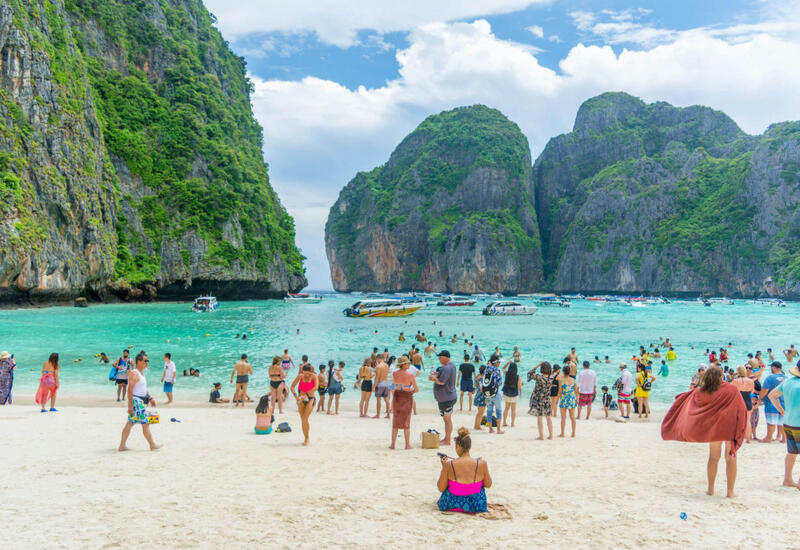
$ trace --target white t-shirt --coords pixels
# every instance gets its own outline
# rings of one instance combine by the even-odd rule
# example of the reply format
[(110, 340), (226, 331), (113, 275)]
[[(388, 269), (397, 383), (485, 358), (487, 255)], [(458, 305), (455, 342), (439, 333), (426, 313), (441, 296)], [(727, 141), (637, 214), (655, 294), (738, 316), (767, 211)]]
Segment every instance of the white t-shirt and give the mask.
[(624, 369), (621, 374), (622, 384), (623, 385), (622, 389), (622, 393), (628, 394), (632, 393), (633, 387), (633, 375), (628, 369)]
[(173, 361), (170, 360), (165, 362), (164, 367), (164, 381), (168, 383), (174, 383), (176, 376), (176, 367)]
[(593, 394), (595, 390), (597, 381), (597, 374), (591, 369), (584, 369), (579, 372), (577, 378), (578, 392), (581, 394)]

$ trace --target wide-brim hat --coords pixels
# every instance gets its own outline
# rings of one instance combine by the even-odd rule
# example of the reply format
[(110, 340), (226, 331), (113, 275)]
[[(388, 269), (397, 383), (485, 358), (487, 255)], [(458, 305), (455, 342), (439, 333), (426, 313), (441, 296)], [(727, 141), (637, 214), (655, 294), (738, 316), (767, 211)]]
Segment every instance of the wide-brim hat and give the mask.
[(0, 353), (0, 360), (5, 359), (7, 359), (11, 357), (11, 355), (8, 351), (4, 350), (1, 352)]
[(405, 356), (401, 356), (398, 360), (397, 365), (400, 366), (407, 364), (410, 364), (410, 361), (408, 357), (404, 355)]

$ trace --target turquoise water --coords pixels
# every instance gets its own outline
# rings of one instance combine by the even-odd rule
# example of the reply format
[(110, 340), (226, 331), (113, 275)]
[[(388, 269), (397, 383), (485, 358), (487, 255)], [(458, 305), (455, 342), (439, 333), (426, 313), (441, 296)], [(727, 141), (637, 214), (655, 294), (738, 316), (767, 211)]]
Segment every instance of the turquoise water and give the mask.
[[(784, 359), (781, 351), (796, 341), (793, 319), (800, 310), (800, 303), (781, 309), (743, 302), (709, 307), (679, 303), (634, 308), (629, 306), (576, 301), (571, 309), (543, 307), (532, 317), (482, 317), (480, 304), (465, 308), (430, 307), (404, 318), (348, 319), (340, 311), (357, 299), (351, 296), (329, 295), (321, 304), (300, 304), (275, 301), (224, 302), (216, 313), (194, 314), (186, 303), (93, 306), (85, 309), (68, 307), (0, 311), (0, 348), (15, 354), (18, 364), (14, 393), (17, 403), (32, 400), (42, 364), (52, 350), (61, 354), (62, 395), (100, 394), (114, 396), (113, 384), (107, 381), (109, 366), (99, 365), (93, 354), (105, 351), (113, 360), (129, 345), (148, 351), (154, 369), (149, 377), (152, 394), (160, 394), (161, 354), (171, 352), (179, 372), (194, 366), (203, 372), (200, 378), (179, 377), (175, 390), (176, 398), (190, 393), (194, 398), (207, 396), (213, 381), (223, 382), (224, 394), (233, 393), (228, 383), (232, 366), (241, 353), (248, 353), (256, 373), (249, 392), (252, 397), (268, 388), (266, 372), (271, 357), (287, 347), (297, 363), (304, 352), (315, 366), (330, 359), (345, 360), (348, 389), (343, 398), (354, 399), (357, 393), (351, 386), (359, 365), (374, 347), (388, 347), (395, 356), (408, 350), (417, 330), (424, 332), (442, 349), (450, 350), (455, 361), (465, 349), (462, 332), (479, 344), (487, 354), (497, 345), (508, 358), (515, 344), (521, 350), (523, 373), (541, 360), (558, 361), (575, 345), (581, 360), (609, 355), (613, 364), (592, 365), (598, 371), (599, 385), (611, 385), (617, 376), (619, 362), (628, 359), (642, 345), (657, 344), (661, 336), (671, 338), (679, 358), (670, 366), (670, 377), (657, 380), (651, 399), (656, 403), (667, 404), (675, 394), (685, 390), (707, 347), (719, 347), (733, 341), (730, 365), (742, 364), (748, 351), (764, 350), (771, 347), (780, 361)], [(420, 376), (422, 399), (432, 399), (429, 380)], [(396, 340), (401, 330), (409, 337), (403, 345)], [(236, 333), (248, 333), (248, 340), (235, 339)], [(459, 344), (450, 344), (450, 336), (459, 334)], [(526, 401), (532, 388), (526, 385), (524, 393)], [(440, 329), (446, 337), (437, 337)]]

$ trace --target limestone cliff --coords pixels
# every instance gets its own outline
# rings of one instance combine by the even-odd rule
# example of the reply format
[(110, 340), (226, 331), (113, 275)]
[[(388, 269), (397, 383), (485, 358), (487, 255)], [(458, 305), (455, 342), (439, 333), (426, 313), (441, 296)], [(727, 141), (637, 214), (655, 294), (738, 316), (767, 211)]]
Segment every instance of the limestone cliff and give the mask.
[(477, 105), (457, 109), (429, 117), (398, 145), (386, 164), (366, 173), (360, 173), (346, 185), (330, 212), (326, 227), (326, 246), (334, 288), (341, 291), (366, 289), (383, 291), (409, 289), (461, 292), (524, 292), (539, 288), (542, 280), (539, 236), (533, 200), (528, 191), (531, 186), (530, 152), (527, 141), (517, 126), (496, 110)]
[(677, 108), (664, 103), (647, 104), (626, 94), (604, 94), (581, 105), (573, 132), (551, 139), (533, 169), (548, 286), (558, 291), (690, 294), (712, 293), (739, 296), (777, 295), (800, 296), (800, 123), (774, 125), (762, 136), (746, 136), (727, 115), (704, 107)]
[(198, 0), (7, 0), (0, 9), (0, 301), (28, 301), (64, 299), (80, 295), (95, 297), (183, 297), (206, 290), (237, 297), (275, 297), (304, 286), (302, 259), (294, 243), (294, 225), (271, 188), (261, 151), (262, 133), (252, 115), (243, 60), (232, 53), (212, 23), (212, 17)]

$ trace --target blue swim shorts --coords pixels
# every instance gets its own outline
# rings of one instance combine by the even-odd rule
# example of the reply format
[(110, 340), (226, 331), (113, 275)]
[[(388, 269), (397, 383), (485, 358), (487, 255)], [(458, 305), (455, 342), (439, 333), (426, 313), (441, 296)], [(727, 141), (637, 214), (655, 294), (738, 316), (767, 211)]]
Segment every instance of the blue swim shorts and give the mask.
[(765, 413), (766, 422), (768, 425), (772, 425), (783, 426), (783, 415), (776, 413)]
[(164, 381), (163, 388), (164, 393), (172, 393), (173, 391), (173, 383), (165, 382)]

